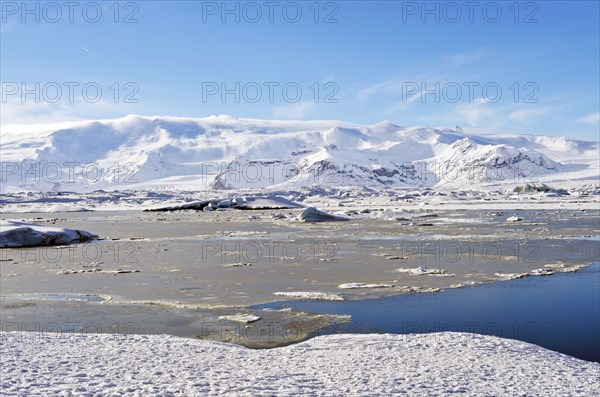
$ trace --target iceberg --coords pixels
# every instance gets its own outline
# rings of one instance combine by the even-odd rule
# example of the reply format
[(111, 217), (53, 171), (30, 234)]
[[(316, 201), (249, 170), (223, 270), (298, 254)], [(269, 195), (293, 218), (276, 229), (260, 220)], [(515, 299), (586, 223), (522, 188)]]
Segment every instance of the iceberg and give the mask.
[(298, 219), (299, 219), (305, 222), (318, 222), (341, 221), (346, 221), (350, 219), (345, 217), (330, 214), (326, 212), (319, 210), (314, 207), (308, 207), (299, 215)]
[(0, 248), (41, 246), (48, 245), (59, 245), (84, 242), (99, 237), (86, 231), (54, 227), (50, 227), (34, 224), (14, 221), (0, 220)]

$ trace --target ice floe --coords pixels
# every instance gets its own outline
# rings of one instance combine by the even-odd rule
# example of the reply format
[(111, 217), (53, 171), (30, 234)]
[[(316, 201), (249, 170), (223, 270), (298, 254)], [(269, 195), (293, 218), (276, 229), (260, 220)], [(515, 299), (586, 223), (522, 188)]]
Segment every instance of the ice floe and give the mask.
[(354, 282), (356, 283), (345, 283), (338, 285), (339, 290), (340, 289), (352, 289), (371, 288), (390, 288), (395, 286), (392, 284), (374, 284), (358, 283)]
[(560, 270), (563, 272), (576, 272), (586, 267), (585, 265), (575, 265), (571, 266), (566, 266)]
[(428, 268), (422, 267), (418, 267), (416, 268), (399, 268), (395, 270), (399, 272), (406, 273), (413, 275), (433, 275), (448, 276), (450, 277), (455, 275), (449, 273), (444, 269)]
[(298, 216), (298, 220), (299, 219), (305, 222), (318, 222), (341, 221), (346, 221), (350, 218), (330, 214), (326, 212), (317, 209), (313, 207), (308, 207)]
[(528, 276), (528, 274), (526, 273), (495, 273), (495, 276), (503, 280), (513, 280), (521, 278)]
[(530, 271), (529, 274), (533, 276), (544, 276), (553, 275), (554, 273), (555, 272), (551, 270), (546, 268), (541, 268), (539, 269), (535, 269)]
[(238, 262), (236, 263), (226, 264), (225, 267), (243, 267), (252, 266), (252, 263), (246, 262)]
[(400, 287), (400, 289), (405, 292), (410, 293), (430, 293), (439, 292), (443, 290), (440, 288), (431, 287), (431, 288), (426, 287), (412, 286), (404, 286)]
[(98, 274), (110, 274), (114, 275), (123, 274), (139, 273), (142, 271), (138, 269), (109, 269), (105, 270), (100, 268), (89, 268), (91, 269), (69, 270), (65, 270), (59, 271), (55, 274), (69, 275), (74, 274), (91, 274), (89, 273)]
[(568, 266), (564, 264), (548, 264), (544, 267), (554, 270), (552, 271), (563, 272), (575, 272), (580, 270), (586, 267), (586, 265), (576, 265)]
[(585, 265), (577, 265), (569, 266), (562, 264), (547, 264), (544, 268), (534, 269), (529, 272), (525, 273), (495, 273), (495, 276), (503, 280), (512, 280), (521, 278), (529, 276), (547, 276), (552, 275), (557, 272), (561, 272), (565, 273), (578, 271), (587, 266)]
[(318, 300), (344, 301), (344, 298), (336, 294), (320, 292), (293, 291), (286, 291), (282, 292), (274, 292), (273, 295), (286, 297), (301, 298), (303, 299)]
[(260, 317), (252, 314), (248, 314), (239, 313), (232, 315), (224, 315), (219, 317), (220, 320), (224, 320), (229, 321), (245, 323), (252, 323), (260, 320), (262, 318)]

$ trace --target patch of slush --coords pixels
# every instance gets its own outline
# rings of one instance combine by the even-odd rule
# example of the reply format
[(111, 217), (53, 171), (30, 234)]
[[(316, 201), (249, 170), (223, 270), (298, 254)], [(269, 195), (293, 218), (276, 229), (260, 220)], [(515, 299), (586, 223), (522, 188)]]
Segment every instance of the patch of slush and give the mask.
[[(432, 240), (456, 240), (458, 236), (454, 235), (428, 234), (426, 235), (394, 235), (372, 236), (361, 236), (361, 240)], [(464, 234), (459, 236), (460, 239), (469, 240), (475, 239), (482, 240), (488, 239), (492, 240), (501, 239), (505, 238), (507, 236), (499, 235), (492, 235), (494, 234), (486, 235)], [(528, 238), (525, 236), (514, 236), (513, 239), (523, 239)]]
[(565, 239), (574, 240), (593, 241), (599, 241), (600, 243), (600, 235), (595, 235), (593, 236), (570, 236), (554, 237), (551, 238), (555, 239)]
[(22, 294), (6, 295), (2, 295), (2, 299), (9, 300), (40, 300), (63, 301), (78, 301), (101, 302), (106, 302), (112, 299), (109, 295), (77, 294), (59, 294)]
[(438, 395), (499, 396), (520, 395), (543, 396), (597, 396), (600, 364), (581, 360), (527, 343), (491, 336), (448, 332), (416, 335), (342, 334), (318, 337), (302, 343), (280, 348), (255, 350), (235, 345), (162, 335), (65, 334), (12, 332), (2, 332), (0, 336), (2, 355), (0, 362), (0, 384), (5, 395), (169, 395), (204, 396), (242, 395), (313, 396), (367, 395), (372, 396), (407, 395)]

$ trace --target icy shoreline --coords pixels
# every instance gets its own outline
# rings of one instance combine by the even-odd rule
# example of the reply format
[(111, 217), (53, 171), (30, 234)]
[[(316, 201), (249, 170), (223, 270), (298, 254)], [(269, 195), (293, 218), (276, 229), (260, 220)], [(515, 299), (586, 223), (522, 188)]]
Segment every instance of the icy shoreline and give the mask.
[(598, 396), (600, 364), (588, 362), (522, 342), (495, 337), (461, 333), (441, 333), (422, 335), (340, 335), (322, 336), (296, 345), (266, 350), (254, 350), (234, 345), (161, 335), (60, 334), (6, 332), (0, 334), (0, 346), (2, 351), (0, 389), (3, 394), (49, 395), (54, 394), (83, 395), (203, 395), (390, 395), (401, 393), (420, 395), (448, 395), (461, 392), (471, 396), (498, 395), (543, 395)]
[[(266, 205), (274, 209), (312, 206), (329, 212), (338, 211), (342, 215), (350, 211), (357, 212), (351, 217), (370, 218), (385, 217), (389, 212), (408, 211), (418, 212), (436, 210), (476, 210), (507, 211), (525, 209), (544, 210), (573, 209), (597, 209), (600, 191), (598, 186), (573, 182), (569, 184), (559, 183), (554, 185), (568, 188), (568, 195), (557, 195), (550, 193), (515, 193), (510, 191), (516, 183), (481, 187), (476, 189), (454, 188), (389, 188), (377, 190), (358, 187), (321, 187), (286, 189), (265, 188), (261, 189), (205, 190), (163, 190), (159, 192), (150, 190), (131, 190), (97, 191), (84, 193), (68, 192), (53, 193), (47, 192), (22, 192), (4, 193), (0, 206), (4, 214), (37, 213), (49, 213), (127, 211), (155, 211), (159, 209), (185, 210), (202, 209), (203, 203), (237, 198), (260, 199), (253, 204), (264, 202), (265, 196), (281, 201), (281, 205)], [(360, 212), (367, 208), (371, 212)]]

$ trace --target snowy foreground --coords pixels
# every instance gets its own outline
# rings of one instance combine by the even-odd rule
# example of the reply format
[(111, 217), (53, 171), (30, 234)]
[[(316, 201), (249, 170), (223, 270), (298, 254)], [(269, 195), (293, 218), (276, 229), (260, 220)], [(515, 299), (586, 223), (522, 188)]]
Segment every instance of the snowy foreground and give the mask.
[(457, 393), (472, 396), (598, 396), (600, 388), (600, 364), (584, 361), (522, 342), (494, 337), (460, 333), (442, 333), (423, 335), (343, 335), (322, 336), (296, 345), (268, 350), (251, 350), (240, 346), (160, 335), (153, 336), (139, 335), (118, 336), (107, 334), (43, 334), (10, 332), (1, 334), (0, 395), (162, 395), (204, 396), (209, 395), (322, 395), (332, 396), (353, 395), (451, 395)]

